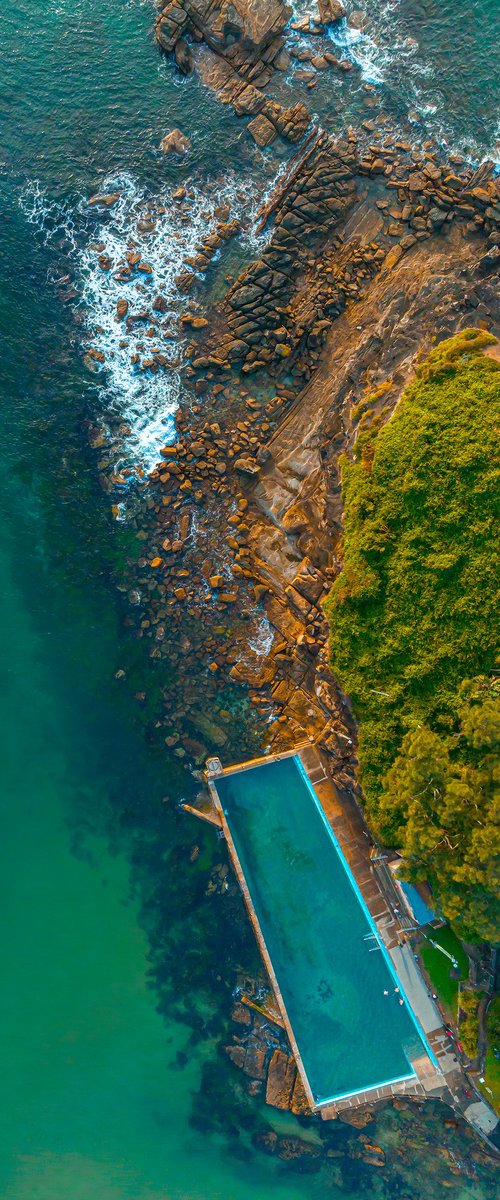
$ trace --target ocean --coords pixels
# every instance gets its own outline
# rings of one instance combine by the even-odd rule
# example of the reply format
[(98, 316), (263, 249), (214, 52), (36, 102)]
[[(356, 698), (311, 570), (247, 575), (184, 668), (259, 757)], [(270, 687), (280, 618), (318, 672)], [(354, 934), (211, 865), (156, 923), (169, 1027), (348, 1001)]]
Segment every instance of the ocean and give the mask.
[[(214, 207), (226, 203), (242, 227), (221, 265), (234, 271), (260, 245), (253, 218), (289, 154), (285, 148), (266, 155), (251, 144), (237, 118), (192, 76), (182, 80), (158, 54), (152, 35), (154, 5), (145, 0), (11, 0), (2, 18), (0, 193), (0, 392), (0, 562), (3, 645), (0, 691), (3, 943), (0, 1192), (6, 1200), (269, 1200), (368, 1196), (420, 1200), (425, 1171), (427, 1199), (438, 1198), (446, 1175), (454, 1200), (487, 1200), (493, 1177), (475, 1162), (468, 1131), (446, 1129), (444, 1112), (431, 1104), (419, 1118), (389, 1109), (368, 1132), (388, 1155), (383, 1171), (365, 1164), (351, 1152), (357, 1134), (343, 1126), (330, 1129), (332, 1155), (311, 1172), (263, 1153), (259, 1139), (266, 1130), (318, 1140), (315, 1131), (247, 1096), (238, 1074), (220, 1053), (236, 964), (256, 966), (256, 949), (238, 897), (206, 889), (226, 856), (218, 840), (178, 811), (178, 801), (195, 786), (172, 753), (149, 737), (149, 703), (136, 700), (148, 677), (141, 644), (131, 641), (118, 580), (130, 546), (135, 481), (174, 435), (173, 417), (182, 385), (176, 273), (213, 221)], [(402, 0), (388, 5), (366, 0), (367, 23), (360, 33), (343, 27), (333, 34), (357, 64), (349, 79), (326, 75), (308, 97), (319, 118), (332, 130), (365, 119), (371, 97), (418, 140), (431, 136), (477, 161), (498, 154), (498, 4), (493, 0)], [(161, 348), (173, 363), (163, 382), (131, 372), (114, 319), (117, 285), (99, 269), (97, 245), (118, 262), (137, 236), (168, 301)], [(88, 432), (98, 428), (123, 483), (114, 519)], [(178, 125), (193, 143), (187, 160), (166, 159), (158, 148), (162, 136)], [(189, 193), (189, 222), (182, 222), (171, 198), (181, 184)], [(87, 204), (95, 193), (118, 191), (121, 201), (109, 210)], [(207, 295), (217, 290), (216, 271), (207, 272)], [(90, 348), (105, 356), (105, 366), (87, 356)], [(295, 94), (292, 74), (281, 85)]]

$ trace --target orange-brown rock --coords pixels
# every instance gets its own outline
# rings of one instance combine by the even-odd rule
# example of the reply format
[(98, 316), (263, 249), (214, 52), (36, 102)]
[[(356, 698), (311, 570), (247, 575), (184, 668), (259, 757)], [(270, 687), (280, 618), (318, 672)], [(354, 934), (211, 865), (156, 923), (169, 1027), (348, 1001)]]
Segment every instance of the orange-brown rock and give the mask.
[(263, 115), (259, 115), (249, 122), (248, 126), (248, 130), (257, 144), (262, 147), (266, 147), (272, 144), (275, 140), (277, 136), (277, 131), (274, 125)]
[(281, 1109), (289, 1109), (296, 1080), (297, 1071), (293, 1058), (277, 1048), (274, 1052), (269, 1065), (266, 1089), (266, 1103)]

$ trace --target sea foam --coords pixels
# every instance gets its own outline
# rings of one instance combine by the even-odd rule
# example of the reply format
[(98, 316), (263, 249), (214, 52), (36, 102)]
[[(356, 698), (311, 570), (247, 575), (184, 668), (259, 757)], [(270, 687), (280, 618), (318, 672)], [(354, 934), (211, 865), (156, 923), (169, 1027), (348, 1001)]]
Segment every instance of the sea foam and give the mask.
[[(216, 208), (226, 205), (230, 210), (228, 219), (240, 221), (239, 243), (248, 255), (256, 255), (269, 234), (256, 230), (257, 216), (286, 167), (283, 163), (265, 190), (257, 177), (229, 173), (222, 179), (201, 183), (185, 180), (186, 198), (177, 200), (172, 187), (153, 197), (127, 173), (111, 175), (101, 180), (100, 195), (119, 194), (112, 206), (89, 205), (87, 197), (73, 202), (50, 200), (35, 180), (26, 187), (19, 201), (28, 221), (38, 229), (43, 244), (55, 253), (54, 276), (70, 269), (76, 292), (74, 304), (84, 323), (88, 365), (95, 373), (95, 414), (106, 432), (113, 428), (113, 465), (116, 473), (135, 465), (148, 472), (157, 464), (161, 448), (175, 437), (174, 416), (182, 394), (181, 364), (185, 340), (178, 317), (193, 304), (180, 292), (176, 281), (181, 272), (193, 270), (188, 260), (193, 259), (217, 226)], [(135, 321), (117, 320), (117, 301), (126, 300), (130, 317), (142, 312), (145, 318)], [(126, 254), (135, 251), (150, 269), (148, 273), (127, 267)], [(167, 364), (155, 371), (142, 365), (159, 352)], [(156, 296), (162, 297), (164, 312), (155, 312), (151, 304)], [(103, 270), (103, 255), (110, 265)]]

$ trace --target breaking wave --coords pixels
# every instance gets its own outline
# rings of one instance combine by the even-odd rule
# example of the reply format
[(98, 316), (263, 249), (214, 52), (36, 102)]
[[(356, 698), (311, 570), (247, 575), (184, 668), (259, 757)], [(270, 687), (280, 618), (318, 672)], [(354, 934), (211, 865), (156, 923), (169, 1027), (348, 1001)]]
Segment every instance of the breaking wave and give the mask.
[[(114, 467), (117, 472), (135, 465), (148, 472), (158, 461), (160, 448), (174, 438), (174, 416), (182, 391), (181, 362), (186, 336), (178, 322), (182, 313), (193, 308), (191, 300), (179, 290), (178, 279), (183, 272), (191, 272), (201, 281), (204, 272), (192, 264), (220, 221), (239, 221), (238, 243), (246, 253), (256, 254), (268, 235), (256, 230), (257, 216), (287, 165), (283, 163), (265, 191), (258, 179), (229, 174), (222, 180), (199, 184), (187, 180), (182, 189), (168, 188), (162, 195), (153, 197), (126, 172), (103, 179), (99, 193), (109, 200), (95, 205), (80, 197), (76, 202), (50, 200), (35, 180), (27, 186), (19, 199), (27, 220), (37, 228), (43, 244), (54, 253), (52, 279), (56, 284), (71, 278), (73, 303), (84, 321), (86, 364), (95, 375), (96, 412), (113, 444)], [(211, 261), (216, 261), (222, 251), (216, 250)], [(121, 300), (122, 317), (118, 317), (117, 306)]]
[[(486, 7), (477, 13), (477, 27), (469, 27), (454, 10), (452, 0), (441, 0), (425, 23), (419, 21), (415, 6), (398, 0), (346, 0), (347, 18), (327, 28), (320, 39), (303, 29), (294, 34), (300, 44), (317, 46), (327, 38), (345, 58), (358, 66), (362, 83), (385, 87), (393, 112), (415, 126), (421, 140), (432, 135), (444, 149), (460, 153), (473, 164), (490, 157), (500, 163), (499, 133), (491, 114), (498, 88), (498, 74), (491, 48), (494, 43), (494, 33)], [(318, 18), (318, 0), (292, 0), (292, 24), (308, 18), (311, 30)], [(485, 104), (477, 104), (476, 67), (485, 97)], [(460, 26), (461, 47), (455, 41), (456, 26)], [(488, 31), (488, 36), (479, 37), (479, 30)], [(485, 121), (485, 111), (489, 106), (489, 119)]]

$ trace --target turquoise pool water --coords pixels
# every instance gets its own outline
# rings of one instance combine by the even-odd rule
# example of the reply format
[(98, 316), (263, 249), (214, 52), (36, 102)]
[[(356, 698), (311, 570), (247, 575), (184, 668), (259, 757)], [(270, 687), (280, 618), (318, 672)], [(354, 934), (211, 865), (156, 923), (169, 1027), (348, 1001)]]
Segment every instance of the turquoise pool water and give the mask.
[(411, 1061), (427, 1049), (400, 989), (386, 953), (378, 945), (369, 913), (298, 758), (292, 757), (216, 779), (217, 789), (270, 957), (316, 1104), (413, 1075)]

